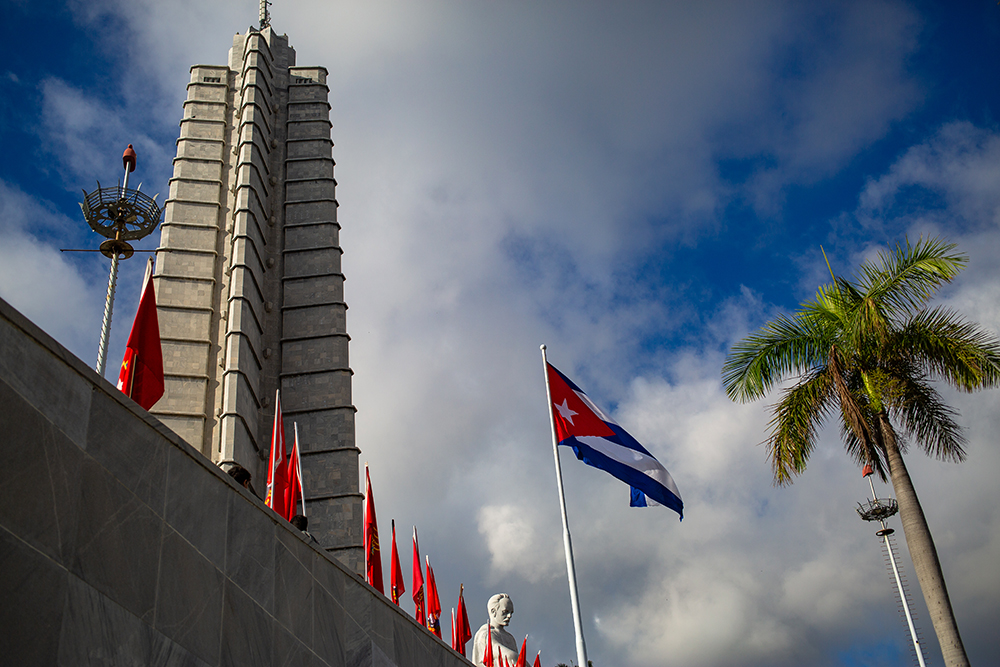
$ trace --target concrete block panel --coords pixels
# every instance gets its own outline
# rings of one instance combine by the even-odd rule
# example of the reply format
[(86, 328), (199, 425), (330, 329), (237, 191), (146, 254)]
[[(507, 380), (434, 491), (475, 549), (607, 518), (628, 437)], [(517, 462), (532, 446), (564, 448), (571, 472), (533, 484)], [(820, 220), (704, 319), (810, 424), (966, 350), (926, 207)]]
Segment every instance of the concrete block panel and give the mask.
[(184, 308), (211, 308), (213, 304), (213, 296), (215, 289), (215, 281), (205, 280), (200, 281), (185, 279), (176, 279), (160, 274), (154, 282), (158, 305), (162, 307), (174, 306)]
[(282, 401), (283, 407), (290, 412), (306, 410), (326, 409), (351, 405), (351, 372), (346, 370), (338, 370), (301, 375), (285, 376), (281, 377)]
[(270, 137), (274, 131), (272, 125), (274, 118), (272, 110), (266, 106), (258, 99), (248, 101), (245, 97), (239, 113), (239, 121), (242, 137), (251, 128), (255, 128), (264, 133), (265, 137)]
[[(310, 494), (317, 497), (328, 495), (356, 492), (359, 468), (357, 451), (353, 449), (346, 449), (342, 451), (309, 453), (304, 456), (302, 461), (304, 487), (310, 490)], [(302, 438), (302, 426), (300, 422), (300, 441)]]
[(286, 200), (290, 202), (328, 198), (335, 198), (335, 181), (331, 179), (319, 179), (297, 182), (286, 182)]
[(236, 235), (233, 239), (229, 266), (233, 268), (234, 274), (238, 269), (250, 272), (258, 285), (263, 285), (265, 281), (265, 275), (269, 269), (265, 269), (264, 259), (259, 252), (260, 248), (246, 235)]
[(310, 531), (322, 545), (362, 546), (362, 498), (360, 494), (344, 497), (310, 500), (307, 493), (307, 507), (310, 519)]
[(190, 180), (186, 179), (171, 179), (170, 186), (169, 195), (171, 199), (180, 199), (188, 201), (206, 202), (207, 203), (220, 201), (221, 193), (221, 182), (216, 180), (204, 181)]
[(226, 358), (226, 371), (233, 371), (239, 370), (244, 374), (249, 385), (254, 388), (254, 393), (259, 394), (260, 390), (261, 368), (260, 355), (263, 350), (255, 350), (250, 336), (243, 335), (238, 332), (228, 333), (226, 340), (227, 351)]
[(288, 121), (317, 120), (329, 119), (330, 107), (329, 103), (324, 100), (322, 101), (312, 101), (290, 102), (288, 106)]
[(227, 124), (222, 121), (214, 121), (202, 119), (183, 119), (181, 122), (180, 139), (224, 140), (226, 136)]
[(161, 344), (165, 368), (169, 368), (169, 372), (180, 375), (208, 376), (208, 369), (210, 345), (207, 340), (203, 342), (189, 341), (163, 340)]
[(223, 66), (205, 65), (195, 65), (190, 68), (191, 79), (190, 80), (191, 84), (194, 84), (205, 81), (205, 77), (212, 78), (218, 78), (220, 83), (226, 83), (229, 73), (229, 69)]
[(330, 336), (322, 338), (305, 339), (283, 342), (281, 358), (282, 362), (281, 373), (285, 374), (321, 370), (334, 370), (347, 368), (349, 364), (348, 355), (349, 339), (346, 335)]
[(217, 229), (213, 228), (197, 227), (171, 223), (161, 227), (160, 242), (160, 248), (170, 248), (193, 249), (209, 251), (216, 251)]
[(205, 419), (162, 414), (158, 411), (162, 408), (156, 407), (151, 413), (159, 419), (161, 423), (196, 450), (201, 452), (208, 457), (207, 447), (203, 447), (205, 424)]
[[(218, 75), (205, 75), (199, 81), (188, 84), (188, 99), (192, 100), (218, 102), (227, 102), (229, 91), (228, 87), (225, 83), (228, 77), (224, 74)], [(207, 80), (216, 78), (220, 80), (217, 82)]]
[(333, 178), (334, 172), (334, 163), (332, 158), (326, 157), (314, 159), (298, 159), (286, 161), (286, 179)]
[(189, 99), (184, 104), (183, 119), (194, 119), (224, 121), (228, 121), (227, 109), (227, 105), (223, 99), (217, 102)]
[(192, 139), (184, 139), (178, 141), (177, 148), (177, 159), (189, 159), (220, 160), (224, 160), (224, 143), (219, 141), (211, 141)]
[(194, 226), (203, 226), (217, 228), (220, 209), (219, 202), (208, 202), (204, 203), (171, 201), (167, 200), (164, 209), (164, 224), (178, 223)]
[(293, 83), (303, 83), (302, 79), (307, 79), (311, 82), (325, 85), (327, 81), (328, 72), (326, 68), (321, 66), (302, 66), (298, 67), (292, 66), (289, 69), (289, 73), (293, 78)]
[(191, 411), (192, 406), (204, 406), (205, 392), (208, 380), (200, 378), (180, 377), (166, 375), (165, 380), (165, 393), (156, 406), (157, 410), (169, 413), (174, 412)]
[[(238, 330), (243, 331), (252, 337), (257, 348), (257, 341), (264, 331), (264, 319), (266, 315), (266, 303), (257, 283), (252, 274), (241, 267), (237, 267), (233, 271), (227, 306), (230, 312), (227, 320), (230, 330)], [(253, 320), (243, 320), (249, 316)], [(248, 309), (245, 313), (242, 309)], [(250, 326), (251, 321), (254, 326)]]
[(321, 336), (336, 332), (341, 333), (346, 332), (346, 304), (340, 303), (335, 304), (288, 309), (282, 311), (283, 325), (283, 336), (287, 338), (296, 337)]
[(312, 224), (314, 225), (285, 227), (285, 245), (286, 257), (290, 251), (321, 247), (339, 247), (339, 226), (335, 224)]
[(174, 178), (183, 179), (193, 179), (217, 181), (221, 181), (222, 177), (222, 168), (223, 166), (221, 161), (205, 161), (189, 158), (187, 159), (175, 161), (173, 174)]
[(327, 274), (339, 274), (341, 270), (341, 261), (342, 251), (338, 247), (289, 251), (284, 254), (284, 272), (286, 277), (309, 276)]
[(285, 217), (286, 225), (313, 222), (336, 222), (337, 206), (333, 196), (317, 201), (294, 203), (285, 203)]
[[(352, 406), (303, 413), (296, 416), (299, 423), (300, 444), (303, 452), (332, 449), (340, 447), (352, 449), (355, 445), (355, 411)], [(357, 468), (357, 452), (353, 453), (353, 468)], [(308, 475), (304, 470), (303, 475)]]
[(160, 264), (159, 271), (161, 276), (193, 279), (198, 278), (209, 281), (215, 278), (215, 266), (216, 256), (215, 252), (192, 252), (174, 248), (172, 252), (162, 254), (158, 259)]
[(317, 120), (315, 121), (309, 121), (289, 122), (287, 129), (287, 135), (290, 140), (307, 139), (329, 139), (332, 125), (328, 120)]
[(324, 304), (334, 302), (343, 302), (343, 276), (335, 275), (329, 275), (303, 279), (285, 279), (283, 284), (284, 302), (284, 307), (306, 306), (318, 303)]
[(158, 305), (158, 320), (162, 337), (169, 338), (191, 340), (209, 340), (212, 312), (206, 311), (185, 309)]
[(322, 138), (318, 139), (310, 139), (291, 141), (287, 142), (286, 147), (286, 154), (287, 158), (292, 159), (307, 157), (321, 157), (328, 158), (332, 157), (333, 142), (328, 138)]

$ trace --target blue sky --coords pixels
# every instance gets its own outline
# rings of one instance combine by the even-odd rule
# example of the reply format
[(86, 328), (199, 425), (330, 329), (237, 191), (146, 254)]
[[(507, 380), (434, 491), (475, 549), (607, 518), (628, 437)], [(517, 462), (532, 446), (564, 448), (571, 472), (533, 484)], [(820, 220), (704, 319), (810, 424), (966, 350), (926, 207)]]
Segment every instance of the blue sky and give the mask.
[[(382, 526), (416, 524), (445, 592), (464, 582), (477, 626), (489, 595), (504, 589), (516, 603), (512, 630), (554, 663), (574, 656), (538, 344), (547, 343), (550, 359), (668, 466), (687, 504), (683, 524), (670, 511), (628, 509), (628, 489), (566, 456), (563, 463), (590, 657), (598, 665), (889, 665), (909, 653), (873, 532), (853, 514), (866, 489), (830, 427), (804, 475), (789, 488), (773, 489), (762, 447), (769, 401), (736, 406), (722, 392), (718, 372), (728, 346), (776, 314), (793, 309), (828, 277), (821, 246), (838, 273), (847, 273), (885, 244), (930, 233), (955, 241), (970, 257), (970, 266), (940, 299), (991, 330), (1000, 331), (1000, 130), (995, 112), (1000, 106), (1000, 8), (993, 2), (556, 3), (443, 1), (343, 3), (299, 0), (273, 6), (273, 27), (288, 34), (302, 64), (328, 67), (359, 444), (371, 468)], [(88, 363), (95, 359), (108, 266), (100, 255), (59, 253), (58, 248), (97, 247), (77, 205), (85, 188), (119, 179), (123, 146), (135, 144), (144, 191), (166, 197), (189, 65), (225, 63), (232, 36), (257, 20), (253, 0), (14, 2), (0, 25), (0, 294)], [(937, 543), (969, 656), (977, 665), (1000, 662), (993, 631), (1000, 619), (1000, 502), (995, 391), (969, 396), (948, 394), (968, 430), (970, 460), (956, 467), (911, 452), (907, 459)], [(123, 265), (108, 366), (115, 369), (138, 298), (141, 261)], [(912, 573), (918, 618), (933, 665), (941, 658)], [(155, 248), (158, 232), (138, 246)]]

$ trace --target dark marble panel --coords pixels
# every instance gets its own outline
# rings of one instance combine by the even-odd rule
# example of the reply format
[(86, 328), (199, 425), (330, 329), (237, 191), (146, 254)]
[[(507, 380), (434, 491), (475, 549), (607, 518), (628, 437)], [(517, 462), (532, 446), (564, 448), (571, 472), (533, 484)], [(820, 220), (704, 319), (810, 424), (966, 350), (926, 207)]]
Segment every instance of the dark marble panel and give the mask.
[(80, 486), (80, 471), (85, 454), (60, 431), (28, 404), (4, 382), (0, 382), (0, 432), (0, 461), (0, 524), (59, 563), (67, 563), (72, 553), (79, 507), (77, 502)]
[(227, 581), (224, 586), (224, 595), (220, 663), (221, 667), (241, 667), (247, 665), (270, 665), (274, 663), (274, 635), (272, 627), (275, 623), (273, 617), (253, 601), (250, 597), (231, 582)]
[(129, 612), (74, 576), (70, 576), (62, 627), (58, 643), (59, 649), (58, 664), (67, 667), (82, 665), (154, 665), (160, 667), (207, 667), (207, 663), (201, 661), (179, 645), (169, 640)]
[(312, 652), (300, 641), (278, 623), (273, 623), (274, 636), (274, 659), (272, 664), (278, 667), (342, 667), (344, 663), (329, 663), (322, 660)]
[(233, 489), (205, 468), (201, 461), (197, 461), (187, 452), (179, 448), (171, 448), (168, 454), (167, 484), (164, 515), (167, 523), (179, 533), (215, 565), (220, 569), (224, 568), (226, 542), (227, 504)]
[(4, 664), (21, 665), (56, 665), (59, 631), (61, 626), (68, 576), (66, 571), (4, 529), (0, 529), (0, 629), (0, 655)]
[(379, 647), (379, 646), (373, 643), (372, 646), (371, 667), (397, 667), (396, 663), (384, 652)]
[(315, 652), (320, 658), (332, 665), (343, 665), (346, 658), (342, 636), (346, 616), (343, 609), (327, 591), (320, 586), (316, 586), (313, 593), (314, 611), (314, 639), (313, 644)]
[(87, 452), (157, 514), (162, 516), (167, 465), (167, 450), (175, 448), (150, 425), (134, 416), (130, 410), (106, 393), (97, 390), (91, 401), (87, 434)]
[(315, 583), (309, 571), (279, 540), (274, 543), (275, 549), (275, 594), (274, 614), (278, 621), (308, 647), (312, 647), (313, 641), (312, 625), (313, 609), (312, 595), (314, 591)]
[[(0, 317), (0, 351), (0, 379), (6, 382), (81, 448), (86, 446), (87, 417), (92, 394), (97, 389), (91, 383), (98, 380), (96, 372), (85, 378), (71, 368), (81, 362), (4, 303), (4, 315), (20, 321), (17, 328), (8, 320)], [(32, 336), (37, 336), (42, 343), (27, 336), (19, 329), (21, 325)]]
[(313, 560), (314, 550), (307, 542), (308, 537), (285, 522), (280, 522), (276, 527), (275, 531), (278, 541), (285, 546), (294, 557), (306, 568), (311, 572)]
[(391, 656), (394, 652), (394, 645), (393, 641), (394, 631), (394, 623), (398, 616), (397, 610), (389, 608), (395, 606), (387, 599), (380, 599), (376, 595), (371, 606), (371, 625), (368, 629), (374, 645), (386, 654)]
[(162, 560), (157, 589), (155, 628), (210, 664), (217, 664), (219, 656), (223, 593), (223, 575), (217, 568), (177, 533), (168, 529), (163, 537)]
[(401, 617), (394, 620), (394, 662), (402, 667), (416, 667), (422, 664), (417, 661), (421, 646), (417, 635), (418, 629)]
[(225, 574), (268, 612), (274, 614), (274, 561), (275, 553), (274, 542), (275, 520), (238, 494), (232, 493), (229, 500)]
[(333, 557), (325, 552), (314, 552), (312, 568), (313, 576), (322, 587), (333, 596), (334, 600), (343, 606), (345, 595), (345, 582), (352, 576), (338, 566), (339, 561), (334, 561)]
[(146, 622), (152, 621), (163, 524), (161, 519), (92, 459), (85, 458), (81, 470), (81, 491), (79, 495), (79, 515), (75, 549), (70, 568), (72, 572)]

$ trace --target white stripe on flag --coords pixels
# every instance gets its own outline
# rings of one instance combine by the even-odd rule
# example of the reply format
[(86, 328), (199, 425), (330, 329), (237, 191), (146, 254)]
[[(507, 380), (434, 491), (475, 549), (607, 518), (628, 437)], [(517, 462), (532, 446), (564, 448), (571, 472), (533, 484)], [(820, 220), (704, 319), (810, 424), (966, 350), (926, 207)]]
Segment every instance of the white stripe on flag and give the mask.
[(660, 483), (680, 499), (680, 494), (673, 480), (665, 468), (654, 458), (636, 450), (620, 445), (598, 436), (576, 436), (577, 440), (612, 459), (644, 474)]

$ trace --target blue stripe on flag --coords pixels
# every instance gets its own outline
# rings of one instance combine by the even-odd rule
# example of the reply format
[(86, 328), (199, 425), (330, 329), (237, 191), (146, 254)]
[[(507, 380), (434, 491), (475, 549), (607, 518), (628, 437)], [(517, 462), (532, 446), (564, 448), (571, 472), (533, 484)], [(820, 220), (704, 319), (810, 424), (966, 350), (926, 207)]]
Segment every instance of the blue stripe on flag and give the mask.
[(602, 470), (640, 491), (662, 505), (674, 510), (683, 518), (683, 501), (658, 481), (633, 468), (614, 460), (590, 447), (582, 443), (574, 437), (569, 437), (557, 444), (572, 447), (578, 459), (591, 466)]

